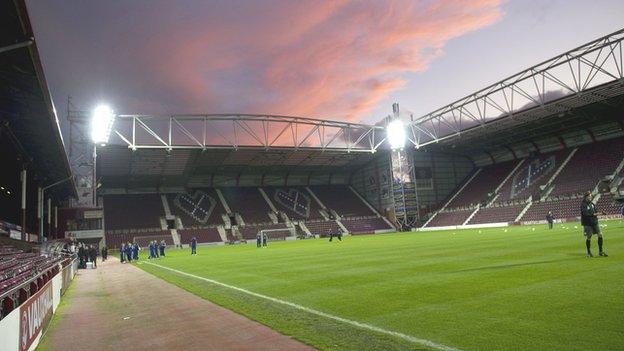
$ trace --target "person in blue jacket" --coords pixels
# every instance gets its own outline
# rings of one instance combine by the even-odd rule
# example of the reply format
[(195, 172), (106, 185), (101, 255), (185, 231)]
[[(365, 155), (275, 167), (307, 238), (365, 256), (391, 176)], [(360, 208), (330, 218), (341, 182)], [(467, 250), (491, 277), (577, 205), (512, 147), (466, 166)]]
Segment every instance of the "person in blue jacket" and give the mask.
[(165, 251), (166, 245), (164, 240), (163, 239), (160, 243), (159, 250), (160, 248), (160, 256), (165, 257)]
[(125, 254), (127, 259), (128, 263), (132, 263), (131, 262), (133, 258), (133, 251), (132, 244), (131, 244), (128, 242), (126, 246)]
[(196, 255), (197, 240), (194, 236), (191, 241), (191, 253), (192, 255)]

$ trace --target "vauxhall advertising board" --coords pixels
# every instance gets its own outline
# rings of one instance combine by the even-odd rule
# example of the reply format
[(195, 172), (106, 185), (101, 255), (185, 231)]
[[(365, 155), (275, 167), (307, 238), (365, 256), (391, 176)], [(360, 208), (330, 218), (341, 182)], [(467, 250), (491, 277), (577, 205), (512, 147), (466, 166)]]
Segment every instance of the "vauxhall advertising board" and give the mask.
[(20, 351), (27, 351), (40, 333), (43, 327), (48, 323), (52, 316), (53, 312), (53, 294), (52, 281), (50, 281), (25, 303), (20, 308), (20, 336), (19, 340), (20, 344)]

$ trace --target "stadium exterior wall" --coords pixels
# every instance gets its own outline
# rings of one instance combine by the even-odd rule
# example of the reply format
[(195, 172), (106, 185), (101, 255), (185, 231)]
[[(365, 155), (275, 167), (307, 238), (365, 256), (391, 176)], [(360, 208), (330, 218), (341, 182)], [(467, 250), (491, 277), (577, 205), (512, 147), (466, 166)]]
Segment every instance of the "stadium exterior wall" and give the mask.
[(58, 273), (41, 289), (20, 306), (10, 313), (0, 321), (0, 350), (5, 351), (30, 351), (36, 349), (40, 341), (43, 332), (47, 327), (60, 302), (62, 296), (73, 279), (77, 270), (77, 259), (68, 265)]

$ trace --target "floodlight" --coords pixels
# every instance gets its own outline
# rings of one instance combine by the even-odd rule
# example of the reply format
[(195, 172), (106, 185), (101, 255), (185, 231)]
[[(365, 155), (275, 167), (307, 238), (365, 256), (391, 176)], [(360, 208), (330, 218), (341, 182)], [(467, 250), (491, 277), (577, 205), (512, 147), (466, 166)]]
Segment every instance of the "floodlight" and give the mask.
[(112, 128), (115, 118), (115, 114), (111, 108), (105, 105), (100, 105), (94, 109), (92, 116), (91, 125), (91, 137), (93, 142), (99, 144), (104, 144), (108, 142)]
[(390, 145), (393, 150), (397, 149), (401, 149), (404, 147), (406, 136), (405, 128), (403, 122), (399, 119), (395, 119), (387, 125), (386, 130), (386, 136), (388, 141)]

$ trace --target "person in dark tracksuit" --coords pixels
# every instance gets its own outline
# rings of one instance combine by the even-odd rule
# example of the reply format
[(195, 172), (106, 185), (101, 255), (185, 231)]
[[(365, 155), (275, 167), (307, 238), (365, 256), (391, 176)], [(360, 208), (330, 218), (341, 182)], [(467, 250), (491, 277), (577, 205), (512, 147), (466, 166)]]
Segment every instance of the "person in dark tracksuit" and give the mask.
[(267, 247), (267, 243), (268, 237), (266, 233), (262, 235), (262, 245), (263, 247)]
[(546, 219), (548, 223), (549, 229), (553, 229), (554, 217), (551, 211), (548, 211), (548, 214), (546, 215)]
[(107, 257), (107, 255), (108, 251), (106, 246), (103, 246), (101, 250), (102, 262), (106, 261)]
[(256, 241), (258, 249), (259, 248), (262, 246), (262, 239), (260, 234), (257, 234)]
[(133, 249), (132, 244), (128, 242), (126, 245), (126, 249), (125, 253), (128, 263), (131, 263), (133, 259)]
[(125, 244), (122, 244), (119, 250), (120, 250), (120, 259), (121, 263), (125, 263)]
[(138, 260), (139, 258), (139, 248), (138, 244), (135, 243), (133, 246), (132, 250), (133, 254), (133, 258), (134, 260)]
[(335, 237), (337, 237), (339, 241), (342, 241), (342, 232), (339, 230), (335, 235), (334, 233), (330, 228), (329, 230), (329, 235), (330, 239), (329, 240), (330, 242), (334, 240), (332, 239)]
[(89, 257), (92, 263), (93, 267), (93, 268), (97, 268), (97, 250), (95, 246), (91, 245), (89, 248)]
[(159, 250), (160, 248), (160, 256), (165, 257), (165, 251), (166, 245), (164, 240), (163, 239), (160, 243)]
[(196, 255), (197, 240), (194, 236), (191, 241), (191, 253), (192, 255)]
[(598, 236), (599, 256), (605, 257), (609, 256), (603, 251), (603, 236), (599, 226), (596, 207), (592, 200), (592, 195), (590, 191), (585, 193), (581, 206), (581, 223), (583, 227), (586, 240), (587, 257), (593, 257), (591, 250), (591, 238), (594, 234)]

